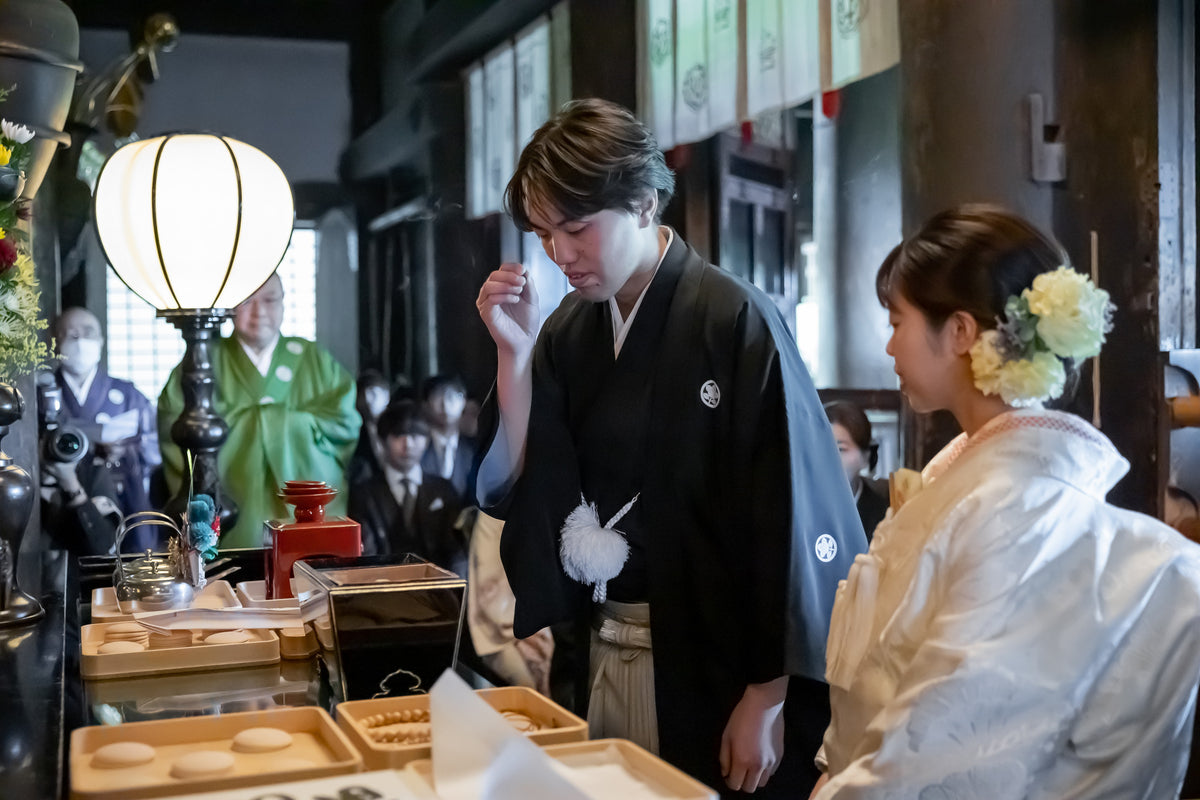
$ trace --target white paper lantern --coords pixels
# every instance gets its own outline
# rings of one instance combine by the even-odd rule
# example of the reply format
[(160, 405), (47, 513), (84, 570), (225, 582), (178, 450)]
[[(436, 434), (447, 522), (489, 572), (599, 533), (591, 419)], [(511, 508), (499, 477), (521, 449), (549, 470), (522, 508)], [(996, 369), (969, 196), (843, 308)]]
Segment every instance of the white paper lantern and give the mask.
[(115, 151), (101, 170), (94, 194), (96, 229), (106, 257), (125, 285), (157, 309), (231, 309), (259, 288), (276, 269), (288, 246), (294, 224), (293, 198), (289, 183), (277, 164), (257, 148), (221, 135), (173, 134), (130, 143)]

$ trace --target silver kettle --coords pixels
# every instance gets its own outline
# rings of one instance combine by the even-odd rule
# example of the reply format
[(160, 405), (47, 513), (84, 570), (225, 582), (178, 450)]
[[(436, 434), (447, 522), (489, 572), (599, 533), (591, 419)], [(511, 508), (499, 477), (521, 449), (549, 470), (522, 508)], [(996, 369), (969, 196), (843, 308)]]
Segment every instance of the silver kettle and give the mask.
[(116, 538), (117, 561), (114, 576), (115, 594), (119, 610), (124, 613), (180, 609), (190, 607), (195, 591), (172, 558), (154, 555), (147, 549), (145, 556), (131, 560), (127, 565), (120, 555), (120, 547), (125, 534), (137, 527), (144, 526), (165, 527), (177, 535), (181, 532), (174, 520), (165, 514), (150, 511), (135, 513), (124, 518), (118, 528)]

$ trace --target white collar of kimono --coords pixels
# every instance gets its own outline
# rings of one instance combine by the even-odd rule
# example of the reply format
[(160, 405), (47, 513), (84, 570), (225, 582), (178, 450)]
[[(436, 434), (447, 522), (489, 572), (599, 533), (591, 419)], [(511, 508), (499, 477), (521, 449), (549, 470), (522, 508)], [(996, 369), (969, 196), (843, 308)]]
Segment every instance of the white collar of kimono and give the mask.
[(1037, 407), (1007, 411), (991, 419), (970, 437), (960, 434), (930, 461), (922, 472), (923, 483), (927, 484), (940, 476), (954, 463), (986, 442), (1000, 438), (1004, 446), (1038, 453), (1042, 468), (1047, 472), (1101, 499), (1129, 469), (1129, 463), (1103, 434), (1081, 418), (1073, 414)]
[(650, 279), (644, 287), (627, 318), (622, 320), (615, 296), (608, 300), (611, 314), (614, 339), (614, 358), (618, 356), (643, 300), (673, 240), (673, 232), (671, 228), (664, 226), (659, 226), (659, 232), (665, 231), (666, 243), (661, 252)]
[(74, 376), (64, 369), (61, 373), (68, 387), (74, 395), (79, 405), (84, 405), (86, 401), (91, 386), (98, 372), (98, 365), (91, 370), (81, 379)]
[(275, 337), (261, 353), (257, 353), (250, 347), (238, 336), (238, 341), (244, 351), (252, 363), (262, 376), (266, 377), (270, 369), (274, 351), (280, 339), (280, 334), (276, 333)]

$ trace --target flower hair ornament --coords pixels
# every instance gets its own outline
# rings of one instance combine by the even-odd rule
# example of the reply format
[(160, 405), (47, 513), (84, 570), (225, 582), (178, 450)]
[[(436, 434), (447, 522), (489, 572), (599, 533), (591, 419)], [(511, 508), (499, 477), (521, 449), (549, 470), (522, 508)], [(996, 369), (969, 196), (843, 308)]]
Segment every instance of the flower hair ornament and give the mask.
[(589, 503), (581, 495), (581, 503), (568, 515), (561, 528), (560, 556), (566, 575), (579, 582), (593, 587), (593, 602), (603, 603), (607, 596), (607, 582), (619, 574), (629, 556), (629, 546), (624, 534), (612, 527), (630, 511), (640, 494), (623, 506), (604, 526), (600, 525), (596, 503)]
[(1004, 314), (996, 329), (982, 332), (970, 350), (974, 385), (986, 395), (998, 395), (1009, 405), (1019, 407), (1029, 406), (1061, 395), (1066, 378), (1065, 359), (1079, 360), (1097, 356), (1112, 324), (1111, 319), (1114, 308), (1106, 291), (1097, 287), (1088, 277), (1066, 266), (1037, 275), (1030, 287), (1007, 299)]

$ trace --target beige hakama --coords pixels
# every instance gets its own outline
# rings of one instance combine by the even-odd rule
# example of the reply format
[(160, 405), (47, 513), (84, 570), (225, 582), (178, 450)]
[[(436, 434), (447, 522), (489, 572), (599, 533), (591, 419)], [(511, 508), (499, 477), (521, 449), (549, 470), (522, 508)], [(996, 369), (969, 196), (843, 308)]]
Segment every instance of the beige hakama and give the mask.
[(649, 603), (625, 603), (609, 600), (596, 609), (591, 638), (590, 667), (591, 688), (588, 717), (590, 738), (621, 738), (630, 740), (654, 753), (658, 753), (658, 731), (655, 700), (653, 655), (651, 645)]

